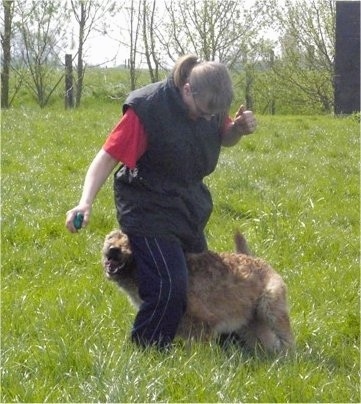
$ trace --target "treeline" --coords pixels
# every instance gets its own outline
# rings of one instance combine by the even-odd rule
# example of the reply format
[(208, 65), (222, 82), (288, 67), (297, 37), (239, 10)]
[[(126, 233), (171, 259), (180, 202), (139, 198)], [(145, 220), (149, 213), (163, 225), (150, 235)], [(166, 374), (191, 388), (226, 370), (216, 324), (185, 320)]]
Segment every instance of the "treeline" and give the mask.
[[(91, 70), (86, 56), (92, 34), (101, 32), (105, 41), (111, 37), (128, 50), (126, 75), (122, 74), (123, 86), (128, 92), (143, 84), (146, 70), (148, 83), (158, 81), (181, 54), (194, 53), (204, 60), (218, 60), (227, 64), (233, 75), (237, 97), (258, 113), (332, 113), (334, 100), (335, 0), (264, 0), (260, 1), (206, 0), (179, 0), (175, 2), (156, 0), (132, 0), (125, 2), (110, 0), (2, 0), (1, 42), (2, 46), (1, 108), (10, 108), (25, 91), (42, 108), (47, 106), (61, 91), (64, 95), (65, 53), (71, 52), (73, 59), (73, 88), (76, 108), (81, 106), (87, 75)], [(109, 97), (115, 92), (107, 83)]]

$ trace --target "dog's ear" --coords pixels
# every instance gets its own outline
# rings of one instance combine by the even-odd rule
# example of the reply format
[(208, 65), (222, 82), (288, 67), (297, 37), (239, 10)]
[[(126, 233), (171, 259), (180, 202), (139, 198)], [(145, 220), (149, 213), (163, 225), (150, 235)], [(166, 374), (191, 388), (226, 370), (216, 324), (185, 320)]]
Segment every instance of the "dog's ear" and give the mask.
[(114, 230), (112, 231), (106, 235), (105, 239), (106, 241), (110, 239), (119, 238), (121, 238), (123, 234), (120, 230)]

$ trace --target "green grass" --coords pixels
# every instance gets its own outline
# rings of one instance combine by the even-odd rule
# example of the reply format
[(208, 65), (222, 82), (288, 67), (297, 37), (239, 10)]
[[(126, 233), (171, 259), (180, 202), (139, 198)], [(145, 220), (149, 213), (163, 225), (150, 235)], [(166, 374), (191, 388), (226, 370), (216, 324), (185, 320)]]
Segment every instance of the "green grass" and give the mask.
[(223, 150), (217, 170), (207, 181), (214, 196), (214, 212), (207, 229), (210, 248), (220, 251), (233, 249), (232, 233), (237, 227), (244, 233), (256, 254), (268, 260), (282, 275), (288, 284), (292, 323), (298, 348), (293, 356), (281, 359), (247, 355), (234, 349), (224, 352), (215, 344), (196, 344), (189, 346), (179, 341), (169, 354), (139, 350), (129, 343), (128, 334), (135, 314), (126, 298), (104, 279), (100, 264), (100, 250), (104, 235), (116, 226), (111, 179), (107, 182), (94, 205), (92, 220), (87, 229), (73, 236), (64, 229), (65, 212), (76, 204), (80, 195), (84, 175), (88, 165), (116, 121), (120, 111), (119, 105), (110, 104), (75, 111), (47, 110), (24, 108), (2, 112), (2, 191), (1, 398), (2, 402), (360, 402), (359, 347), (359, 122), (352, 118), (338, 119), (331, 117), (259, 117), (259, 130), (233, 148)]

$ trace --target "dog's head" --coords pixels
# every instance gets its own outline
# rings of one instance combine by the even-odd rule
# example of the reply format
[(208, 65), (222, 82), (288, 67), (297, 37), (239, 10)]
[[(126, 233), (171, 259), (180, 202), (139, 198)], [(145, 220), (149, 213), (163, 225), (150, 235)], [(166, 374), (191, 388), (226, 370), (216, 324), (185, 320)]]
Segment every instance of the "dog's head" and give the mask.
[(124, 233), (119, 230), (114, 230), (108, 234), (105, 238), (103, 247), (102, 252), (102, 260), (104, 269), (107, 277), (113, 280), (117, 280), (117, 278), (122, 276), (126, 276), (128, 272), (134, 268), (134, 263), (132, 253), (130, 249), (128, 238)]
[(105, 237), (102, 253), (102, 261), (106, 277), (117, 284), (122, 291), (126, 293), (134, 305), (139, 308), (142, 302), (141, 298), (139, 296), (137, 273), (135, 262), (130, 247), (128, 237), (119, 230), (114, 230)]

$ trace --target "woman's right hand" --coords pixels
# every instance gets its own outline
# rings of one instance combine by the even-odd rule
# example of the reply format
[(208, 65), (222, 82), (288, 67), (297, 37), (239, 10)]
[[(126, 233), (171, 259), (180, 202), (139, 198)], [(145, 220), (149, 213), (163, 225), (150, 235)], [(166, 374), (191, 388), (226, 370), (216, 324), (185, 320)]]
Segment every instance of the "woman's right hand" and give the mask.
[(81, 214), (83, 215), (83, 219), (81, 227), (82, 228), (86, 227), (89, 221), (91, 212), (91, 207), (87, 205), (82, 205), (80, 204), (75, 207), (74, 208), (69, 210), (66, 214), (66, 218), (65, 225), (68, 230), (72, 233), (75, 233), (79, 230), (75, 227), (74, 222), (75, 217), (76, 219), (77, 214)]
[(97, 154), (90, 165), (86, 174), (81, 198), (79, 204), (66, 213), (65, 227), (72, 233), (76, 233), (78, 231), (74, 224), (74, 220), (77, 214), (82, 214), (83, 216), (82, 229), (88, 224), (90, 217), (92, 205), (98, 192), (112, 171), (119, 162), (102, 149)]

